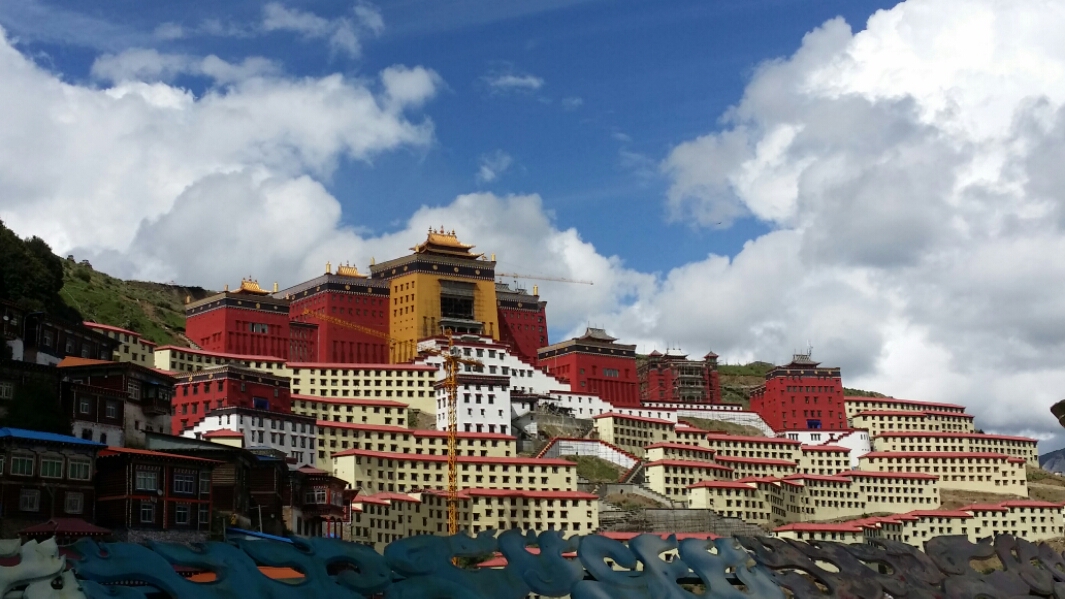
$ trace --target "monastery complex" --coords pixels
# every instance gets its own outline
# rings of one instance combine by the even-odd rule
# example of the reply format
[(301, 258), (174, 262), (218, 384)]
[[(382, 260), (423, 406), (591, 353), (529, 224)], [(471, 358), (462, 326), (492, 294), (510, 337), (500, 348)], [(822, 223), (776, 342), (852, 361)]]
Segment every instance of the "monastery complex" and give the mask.
[[(722, 401), (717, 354), (692, 357), (675, 351), (637, 355), (636, 348), (595, 327), (569, 340), (548, 340), (547, 303), (533, 286), (532, 292), (497, 282), (495, 257), (477, 253), (452, 231), (433, 230), (405, 256), (371, 264), (366, 272), (346, 263), (292, 287), (264, 289), (254, 280), (186, 305), (186, 334), (194, 347), (156, 346), (131, 331), (92, 322), (84, 326), (112, 344), (58, 362), (70, 374), (123, 362), (162, 378), (169, 410), (140, 413), (130, 408), (114, 425), (85, 421), (74, 436), (113, 445), (117, 437), (155, 439), (160, 434), (276, 456), (306, 477), (320, 477), (342, 510), (328, 514), (308, 510), (287, 526), (297, 534), (338, 536), (382, 546), (399, 537), (446, 532), (448, 394), (441, 352), (452, 352), (468, 361), (457, 374), (456, 408), (460, 527), (472, 533), (509, 528), (555, 529), (574, 535), (600, 532), (615, 492), (643, 496), (667, 510), (714, 514), (782, 537), (855, 541), (883, 537), (918, 544), (933, 535), (960, 534), (975, 539), (1006, 532), (1033, 540), (1065, 536), (1062, 505), (1028, 499), (1027, 469), (1038, 467), (1035, 439), (982, 433), (962, 405), (878, 397), (845, 397), (840, 369), (821, 365), (805, 353), (771, 369), (751, 395), (749, 409)], [(611, 464), (620, 474), (616, 482), (585, 481), (577, 470), (581, 455)], [(944, 492), (996, 493), (1002, 501), (943, 509)], [(696, 425), (707, 422), (744, 426), (745, 436), (708, 431)]]

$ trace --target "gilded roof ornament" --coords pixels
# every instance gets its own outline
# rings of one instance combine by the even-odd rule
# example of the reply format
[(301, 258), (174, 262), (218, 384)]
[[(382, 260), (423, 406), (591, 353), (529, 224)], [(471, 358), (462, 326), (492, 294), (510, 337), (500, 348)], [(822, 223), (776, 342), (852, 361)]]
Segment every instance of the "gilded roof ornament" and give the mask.
[(482, 254), (473, 254), (469, 251), (476, 246), (462, 243), (458, 240), (455, 230), (447, 231), (442, 225), (439, 230), (429, 229), (426, 241), (411, 248), (416, 253), (432, 253), (463, 256), (464, 257), (477, 258), (482, 256)]
[(338, 265), (335, 275), (354, 278), (368, 278), (367, 275), (363, 274), (358, 271), (357, 266), (353, 266), (348, 263), (342, 265)]
[(253, 279), (249, 276), (248, 278), (242, 278), (241, 284), (238, 290), (239, 293), (247, 293), (259, 295), (266, 295), (270, 293), (266, 290), (262, 289), (259, 285), (258, 281)]

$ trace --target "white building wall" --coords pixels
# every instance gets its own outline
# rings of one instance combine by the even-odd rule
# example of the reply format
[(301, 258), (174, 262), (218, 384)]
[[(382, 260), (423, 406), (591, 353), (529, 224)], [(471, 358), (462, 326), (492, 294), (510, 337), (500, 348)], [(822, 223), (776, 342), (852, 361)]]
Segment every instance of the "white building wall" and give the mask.
[(781, 431), (776, 436), (799, 441), (804, 445), (835, 445), (850, 449), (850, 465), (852, 469), (857, 469), (859, 465), (859, 458), (871, 451), (871, 441), (868, 431), (861, 429), (857, 429), (850, 431), (809, 430), (787, 431)]
[[(317, 451), (317, 426), (304, 418), (293, 418), (286, 414), (247, 410), (248, 411), (228, 410), (221, 413), (211, 413), (195, 426), (183, 432), (182, 436), (199, 439), (209, 432), (220, 430), (234, 430), (244, 435), (244, 448), (264, 447), (280, 451), (291, 457), (295, 458), (297, 467), (308, 466), (315, 466)], [(293, 445), (292, 437), (296, 437)]]
[[(103, 443), (109, 446), (118, 447), (125, 447), (125, 436), (122, 427), (115, 425), (97, 423), (75, 420), (72, 426), (72, 436), (82, 439), (87, 439)], [(89, 431), (87, 435), (85, 431)]]

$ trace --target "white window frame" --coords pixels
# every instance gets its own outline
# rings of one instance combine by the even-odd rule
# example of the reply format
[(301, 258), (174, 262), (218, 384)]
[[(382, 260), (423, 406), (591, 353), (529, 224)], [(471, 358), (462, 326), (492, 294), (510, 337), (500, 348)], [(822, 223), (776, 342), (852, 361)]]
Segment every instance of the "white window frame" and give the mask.
[(211, 472), (206, 470), (199, 473), (199, 494), (210, 494), (211, 478)]
[[(63, 479), (63, 459), (54, 457), (42, 457), (41, 460), (40, 473), (41, 478), (58, 479)], [(57, 466), (55, 475), (51, 472), (46, 473), (46, 465), (50, 466), (47, 469), (48, 471)]]
[(0, 400), (8, 400), (13, 399), (14, 393), (14, 383), (10, 381), (0, 381)]
[(40, 512), (40, 490), (34, 489), (20, 489), (19, 506), (19, 511), (36, 512)]
[(127, 393), (131, 399), (136, 400), (141, 400), (141, 385), (139, 381), (134, 380), (130, 379), (127, 383)]
[[(143, 501), (142, 499), (140, 506), (139, 515), (140, 517), (139, 522), (142, 524), (154, 524), (155, 518), (156, 505), (148, 501)], [(146, 513), (151, 515), (149, 519), (145, 519)]]
[[(14, 476), (33, 476), (35, 464), (35, 457), (23, 455), (13, 455), (11, 458), (11, 470), (10, 474)], [(25, 464), (28, 462), (29, 468), (29, 472), (22, 472), (18, 471), (17, 465)]]
[(116, 418), (118, 415), (118, 406), (117, 402), (113, 401), (107, 401), (105, 408), (105, 416), (108, 418)]
[[(159, 490), (159, 471), (157, 470), (138, 469), (135, 473), (135, 490), (140, 491), (155, 491)], [(147, 486), (146, 482), (151, 481), (151, 486)]]
[[(191, 514), (191, 506), (187, 503), (179, 503), (175, 505), (175, 516), (174, 523), (180, 525), (186, 525), (190, 524)], [(184, 516), (184, 520), (182, 520), (182, 513)]]
[(82, 514), (84, 510), (84, 493), (80, 492), (66, 492), (64, 499), (64, 511), (68, 514)]
[(185, 472), (175, 472), (173, 476), (173, 489), (174, 493), (186, 494), (191, 495), (196, 493), (197, 485), (196, 474)]
[[(72, 459), (68, 461), (68, 479), (73, 480), (87, 481), (92, 479), (91, 465), (89, 461), (76, 459)], [(83, 472), (85, 476), (79, 476)]]

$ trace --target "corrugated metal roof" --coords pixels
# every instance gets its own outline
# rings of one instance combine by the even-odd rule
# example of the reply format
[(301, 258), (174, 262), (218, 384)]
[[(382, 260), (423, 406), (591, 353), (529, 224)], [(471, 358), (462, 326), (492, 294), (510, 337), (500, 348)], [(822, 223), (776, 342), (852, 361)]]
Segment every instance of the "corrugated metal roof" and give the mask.
[(73, 436), (16, 428), (4, 427), (0, 429), (0, 438), (12, 438), (57, 443), (61, 443), (105, 447), (105, 444), (89, 440), (81, 439)]

